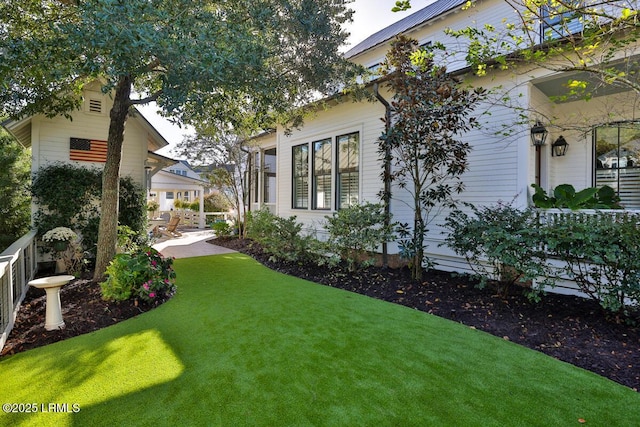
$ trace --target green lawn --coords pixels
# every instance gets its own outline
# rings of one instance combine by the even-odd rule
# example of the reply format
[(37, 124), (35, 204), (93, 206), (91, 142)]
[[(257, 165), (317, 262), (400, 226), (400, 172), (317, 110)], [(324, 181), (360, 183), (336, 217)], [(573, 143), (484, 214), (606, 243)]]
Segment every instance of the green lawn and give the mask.
[(232, 254), (175, 260), (179, 289), (177, 297), (158, 309), (103, 330), (0, 360), (0, 397), (2, 402), (35, 403), (40, 412), (47, 403), (78, 404), (78, 413), (0, 414), (1, 425), (106, 425), (153, 425), (294, 426), (317, 425), (346, 426), (514, 426), (518, 425), (571, 426), (584, 419), (589, 426), (635, 426), (640, 424), (640, 395), (599, 376), (481, 332), (417, 311), (272, 272), (242, 254)]

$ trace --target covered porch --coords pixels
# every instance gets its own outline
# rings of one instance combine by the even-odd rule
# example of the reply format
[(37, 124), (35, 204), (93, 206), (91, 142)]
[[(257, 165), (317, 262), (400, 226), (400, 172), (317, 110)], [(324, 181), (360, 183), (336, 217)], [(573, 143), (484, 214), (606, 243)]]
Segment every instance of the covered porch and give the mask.
[[(204, 198), (205, 192), (208, 186), (208, 182), (201, 180), (168, 172), (164, 170), (161, 170), (152, 176), (148, 196), (148, 201), (153, 201), (159, 204), (158, 211), (149, 213), (153, 216), (158, 216), (163, 212), (168, 212), (173, 215), (179, 215), (192, 226), (199, 228), (205, 228), (206, 222), (206, 218), (204, 206)], [(197, 203), (199, 208), (196, 213), (187, 210), (183, 211), (181, 205), (185, 202), (192, 203)], [(179, 206), (176, 201), (182, 202)]]
[[(613, 84), (605, 85), (587, 72), (565, 72), (551, 74), (534, 79), (530, 82), (530, 105), (532, 122), (538, 124), (548, 133), (540, 145), (532, 144), (532, 155), (529, 164), (529, 174), (534, 182), (549, 192), (560, 184), (571, 184), (578, 190), (590, 187), (611, 186), (621, 199), (621, 205), (627, 210), (640, 210), (640, 123), (638, 107), (639, 95), (628, 86)], [(582, 94), (576, 94), (570, 82), (585, 81), (590, 92)]]

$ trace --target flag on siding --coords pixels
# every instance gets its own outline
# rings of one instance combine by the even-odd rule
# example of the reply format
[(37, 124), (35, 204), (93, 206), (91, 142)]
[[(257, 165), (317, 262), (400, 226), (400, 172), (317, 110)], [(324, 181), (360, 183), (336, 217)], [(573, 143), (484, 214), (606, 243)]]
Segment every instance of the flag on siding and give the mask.
[(70, 160), (94, 162), (106, 162), (107, 148), (107, 141), (92, 140), (79, 138), (70, 138)]

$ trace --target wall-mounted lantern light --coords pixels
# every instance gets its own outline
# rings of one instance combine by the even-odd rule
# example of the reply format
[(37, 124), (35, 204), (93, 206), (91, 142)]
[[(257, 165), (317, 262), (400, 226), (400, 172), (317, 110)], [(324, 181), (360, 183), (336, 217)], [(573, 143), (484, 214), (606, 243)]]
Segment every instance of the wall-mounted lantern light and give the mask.
[(564, 156), (566, 153), (567, 149), (569, 145), (563, 136), (559, 136), (557, 140), (552, 144), (552, 156)]
[(531, 129), (531, 141), (534, 146), (542, 146), (545, 144), (548, 133), (547, 129), (538, 121), (537, 121), (535, 125)]
[(145, 178), (147, 190), (150, 190), (151, 186), (151, 176), (152, 166), (151, 166), (145, 161), (144, 167), (145, 171)]

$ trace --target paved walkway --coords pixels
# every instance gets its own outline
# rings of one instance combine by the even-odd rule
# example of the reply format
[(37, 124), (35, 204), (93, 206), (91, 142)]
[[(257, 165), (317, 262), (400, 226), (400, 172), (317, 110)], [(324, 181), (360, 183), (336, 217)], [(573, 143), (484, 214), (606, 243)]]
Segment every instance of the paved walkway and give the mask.
[(206, 241), (215, 238), (213, 230), (192, 230), (186, 231), (180, 230), (182, 236), (175, 238), (163, 239), (152, 246), (167, 257), (183, 258), (236, 252), (236, 251), (208, 243)]

